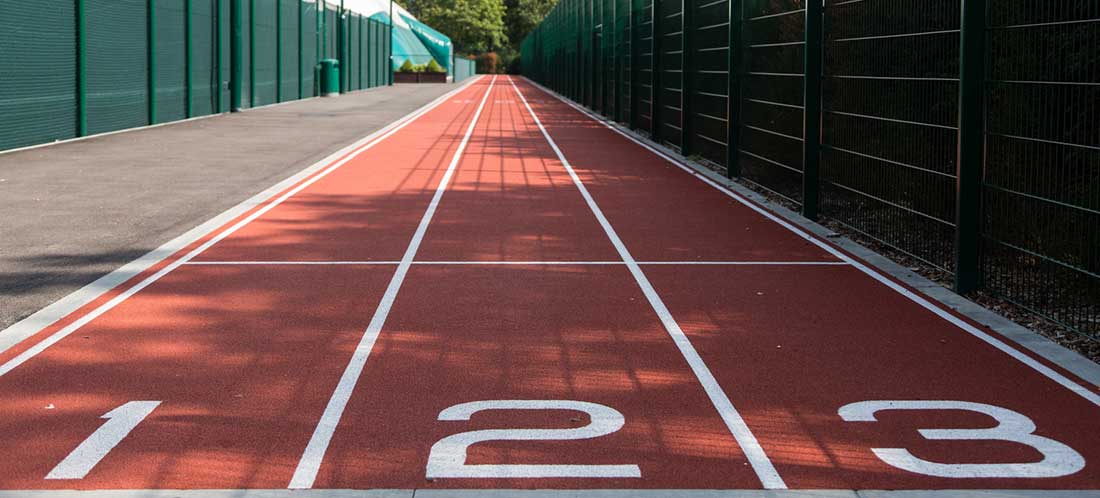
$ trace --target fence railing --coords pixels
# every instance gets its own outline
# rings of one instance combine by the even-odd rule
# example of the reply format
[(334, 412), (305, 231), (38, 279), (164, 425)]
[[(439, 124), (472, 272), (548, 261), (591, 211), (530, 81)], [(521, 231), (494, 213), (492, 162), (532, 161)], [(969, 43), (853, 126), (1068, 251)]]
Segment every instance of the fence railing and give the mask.
[(225, 112), (238, 103), (242, 109), (317, 96), (317, 64), (321, 58), (338, 58), (341, 62), (341, 90), (348, 91), (390, 84), (389, 26), (382, 22), (315, 0), (63, 0), (45, 6), (11, 1), (0, 2), (0, 150)]
[(562, 0), (521, 45), (523, 74), (664, 144), (795, 203), (806, 217), (826, 216), (852, 230), (952, 275), (958, 292), (986, 290), (1031, 309), (1094, 340), (1100, 340), (1100, 3), (1090, 0)]

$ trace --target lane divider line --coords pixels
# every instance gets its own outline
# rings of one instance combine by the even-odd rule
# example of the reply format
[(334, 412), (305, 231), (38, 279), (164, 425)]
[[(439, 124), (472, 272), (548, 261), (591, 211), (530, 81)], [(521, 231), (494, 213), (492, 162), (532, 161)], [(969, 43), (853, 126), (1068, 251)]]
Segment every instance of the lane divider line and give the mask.
[(746, 457), (765, 489), (787, 489), (786, 485), (761, 445), (694, 347), (625, 245), (554, 140), (550, 135), (525, 97), (510, 77), (509, 82), (546, 140), (571, 178), (592, 212), (616, 249), (675, 344), (694, 373), (717, 411)]
[(496, 80), (496, 75), (491, 80), (430, 202), (380, 302), (335, 389), (296, 468), (288, 488), (293, 489), (307, 489), (312, 488), (331, 440), (385, 322), (424, 236), (482, 113)]
[(983, 331), (866, 265), (842, 251), (798, 228), (737, 193), (725, 188), (670, 156), (613, 126), (547, 88), (530, 80), (525, 80), (533, 86), (574, 109), (591, 119), (612, 130), (709, 185), (743, 205), (839, 258), (901, 295), (980, 340), (1007, 354), (1013, 358), (1095, 405), (1100, 406), (1100, 394), (1094, 392), (1012, 346), (1002, 340)]
[[(22, 353), (0, 366), (1, 377), (130, 297), (311, 184), (387, 138), (473, 84), (478, 78), (443, 95), (415, 111), (318, 162), (139, 258), (108, 274), (0, 332), (0, 353), (7, 351), (46, 328), (154, 266), (166, 260), (191, 244), (224, 227), (233, 220), (285, 191), (285, 193), (200, 246), (49, 336)], [(333, 159), (337, 161), (326, 168)], [(287, 192), (295, 184), (299, 185)]]
[[(850, 266), (848, 262), (838, 261), (806, 262), (801, 261), (637, 261), (638, 265), (668, 265), (672, 266), (687, 265), (741, 266)], [(189, 261), (184, 264), (195, 266), (231, 266), (235, 265), (250, 266), (261, 266), (265, 265), (282, 266), (364, 265), (398, 265), (402, 261), (241, 261), (205, 261)], [(624, 261), (412, 261), (412, 265), (513, 265), (536, 266), (561, 265), (626, 265)]]

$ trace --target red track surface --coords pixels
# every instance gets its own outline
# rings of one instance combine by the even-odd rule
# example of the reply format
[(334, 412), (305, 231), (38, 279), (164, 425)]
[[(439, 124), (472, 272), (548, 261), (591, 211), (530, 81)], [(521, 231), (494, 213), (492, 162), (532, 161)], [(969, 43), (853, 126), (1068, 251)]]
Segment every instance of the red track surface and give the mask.
[[(351, 389), (311, 485), (320, 488), (758, 488), (769, 484), (757, 453), (789, 488), (1100, 488), (1100, 407), (914, 302), (838, 257), (523, 81), (515, 82), (605, 217), (603, 226), (508, 80), (483, 78), (196, 256), (180, 266), (28, 360), (17, 356), (173, 261), (167, 261), (0, 356), (0, 363), (22, 362), (0, 378), (0, 489), (79, 488), (280, 488), (289, 486), (346, 370), (388, 287), (400, 285), (361, 374), (351, 376)], [(447, 407), (483, 400), (573, 400), (604, 405), (622, 414), (622, 426), (602, 436), (570, 440), (491, 440), (469, 446), (466, 464), (635, 465), (641, 477), (513, 477), (474, 466), (484, 477), (427, 477), (432, 445), (453, 434), (492, 429), (576, 429), (598, 421), (568, 409), (485, 410), (462, 420), (438, 420)], [(846, 421), (837, 411), (844, 405), (875, 400), (972, 402), (1013, 410), (1035, 422), (1035, 434), (1061, 442), (1037, 472), (1056, 473), (1080, 454), (1086, 464), (1055, 477), (1005, 477), (1026, 472), (997, 465), (980, 477), (938, 477), (889, 465), (871, 448), (905, 448), (917, 459), (948, 464), (1029, 464), (1044, 459), (1030, 444), (965, 437), (936, 441), (920, 436), (919, 429), (982, 429), (997, 425), (990, 416), (960, 409), (882, 410), (875, 421)], [(161, 403), (80, 479), (44, 478), (104, 424), (103, 414), (137, 399)], [(482, 101), (481, 111), (404, 279), (397, 269)], [(731, 433), (730, 411), (720, 412), (714, 399), (726, 397), (760, 446), (755, 453)], [(616, 233), (654, 289), (648, 296), (605, 230)], [(711, 393), (689, 357), (692, 350), (716, 382)], [(670, 311), (663, 322), (653, 296)]]

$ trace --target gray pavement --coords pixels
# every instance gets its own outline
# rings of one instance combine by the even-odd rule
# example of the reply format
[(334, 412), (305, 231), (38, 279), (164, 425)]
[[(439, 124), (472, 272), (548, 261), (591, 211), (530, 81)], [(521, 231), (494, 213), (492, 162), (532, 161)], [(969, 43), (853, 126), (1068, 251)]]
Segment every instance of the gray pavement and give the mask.
[(452, 84), (420, 84), (377, 88), (328, 99), (312, 99), (213, 117), (0, 154), (0, 330), (152, 250), (364, 136), (392, 122), (457, 87)]

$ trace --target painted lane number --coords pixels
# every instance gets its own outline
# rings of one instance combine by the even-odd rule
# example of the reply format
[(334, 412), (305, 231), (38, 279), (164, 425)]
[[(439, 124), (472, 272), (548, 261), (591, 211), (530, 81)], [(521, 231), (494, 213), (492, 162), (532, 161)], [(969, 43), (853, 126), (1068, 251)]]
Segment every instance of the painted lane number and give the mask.
[(537, 441), (590, 439), (614, 433), (624, 426), (624, 416), (613, 408), (594, 403), (568, 400), (487, 400), (459, 404), (443, 410), (437, 418), (442, 421), (468, 421), (473, 414), (489, 410), (570, 410), (586, 413), (592, 421), (584, 427), (561, 429), (497, 429), (473, 431), (456, 434), (443, 438), (433, 445), (428, 459), (427, 478), (546, 478), (561, 477), (596, 478), (641, 477), (638, 465), (577, 465), (555, 464), (466, 464), (468, 448), (475, 443), (490, 441)]
[(1036, 427), (1031, 419), (1017, 412), (992, 405), (960, 401), (884, 401), (859, 401), (842, 407), (837, 412), (843, 420), (853, 422), (875, 422), (875, 412), (887, 410), (962, 410), (980, 413), (989, 416), (998, 422), (997, 427), (978, 429), (918, 429), (919, 433), (928, 440), (977, 440), (1013, 442), (1029, 446), (1043, 455), (1042, 461), (1030, 463), (963, 464), (949, 464), (933, 462), (918, 458), (905, 448), (871, 448), (875, 455), (885, 463), (906, 471), (938, 477), (957, 478), (1049, 478), (1066, 476), (1080, 471), (1085, 465), (1084, 457), (1068, 446), (1055, 440), (1034, 434)]
[(82, 479), (118, 444), (159, 405), (161, 401), (130, 401), (101, 416), (108, 421), (79, 445), (63, 460), (47, 474), (46, 479)]

